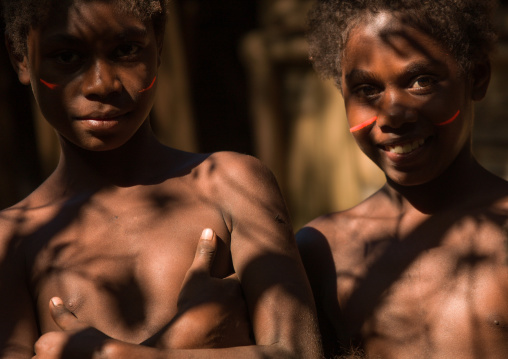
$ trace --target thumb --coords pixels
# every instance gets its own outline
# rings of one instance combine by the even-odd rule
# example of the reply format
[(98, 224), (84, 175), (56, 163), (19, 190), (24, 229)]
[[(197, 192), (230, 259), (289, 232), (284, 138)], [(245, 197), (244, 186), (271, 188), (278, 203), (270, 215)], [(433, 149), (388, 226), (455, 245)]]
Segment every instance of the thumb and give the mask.
[(215, 255), (217, 246), (217, 241), (215, 232), (211, 229), (208, 228), (203, 230), (202, 234), (198, 243), (197, 248), (193, 262), (191, 266), (191, 270), (205, 271), (209, 274), (211, 269)]
[(63, 330), (76, 330), (85, 328), (87, 326), (80, 322), (74, 314), (65, 307), (63, 302), (61, 298), (57, 297), (52, 297), (49, 303), (49, 307), (51, 315), (55, 323)]

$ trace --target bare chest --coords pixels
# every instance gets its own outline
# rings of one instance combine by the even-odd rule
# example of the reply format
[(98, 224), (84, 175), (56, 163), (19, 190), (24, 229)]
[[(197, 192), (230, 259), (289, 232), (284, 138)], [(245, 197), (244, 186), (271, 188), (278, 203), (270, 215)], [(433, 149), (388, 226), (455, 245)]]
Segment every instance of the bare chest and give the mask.
[[(343, 322), (343, 329), (353, 337), (361, 339), (367, 351), (372, 357), (391, 358), (450, 358), (492, 358), (508, 356), (508, 272), (506, 246), (506, 233), (494, 226), (471, 226), (466, 223), (461, 227), (442, 235), (439, 239), (431, 240), (427, 246), (411, 242), (383, 241), (369, 243), (364, 246), (361, 260), (342, 261), (346, 266), (337, 268), (337, 297)], [(408, 240), (418, 240), (409, 236)], [(342, 263), (336, 258), (335, 263)]]
[(38, 313), (42, 333), (55, 328), (48, 311), (49, 299), (54, 296), (60, 296), (68, 308), (81, 320), (116, 338), (137, 342), (143, 341), (171, 320), (176, 312), (177, 299), (184, 276), (193, 259), (198, 239), (203, 228), (208, 227), (215, 229), (221, 239), (212, 274), (220, 277), (229, 274), (232, 270), (229, 249), (229, 233), (219, 210), (213, 206), (197, 200), (172, 202), (166, 206), (159, 207), (149, 202), (130, 202), (128, 206), (103, 207), (96, 203), (86, 203), (79, 207), (63, 208), (27, 239), (27, 262), (30, 274), (29, 283)]

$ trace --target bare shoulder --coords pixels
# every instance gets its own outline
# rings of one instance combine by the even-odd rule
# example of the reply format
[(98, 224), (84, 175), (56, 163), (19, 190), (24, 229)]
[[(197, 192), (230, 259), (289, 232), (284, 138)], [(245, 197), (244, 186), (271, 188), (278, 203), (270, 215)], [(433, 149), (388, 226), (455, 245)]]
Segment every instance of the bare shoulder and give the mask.
[(503, 227), (505, 231), (508, 230), (508, 182), (501, 178), (491, 175), (482, 183), (478, 187), (477, 193), (471, 195), (469, 200), (465, 200), (465, 204), (462, 212), (458, 211), (460, 217), (473, 219), (479, 223), (490, 224), (499, 227)]
[(316, 242), (326, 241), (328, 247), (332, 248), (345, 246), (366, 236), (369, 228), (372, 228), (379, 222), (390, 216), (390, 212), (382, 209), (385, 208), (384, 199), (380, 190), (373, 195), (352, 208), (346, 210), (323, 215), (313, 220), (304, 226), (297, 234), (297, 240), (300, 248), (309, 246), (316, 247)]
[(23, 252), (25, 248), (24, 237), (35, 228), (37, 221), (38, 215), (41, 211), (37, 207), (32, 204), (33, 202), (30, 196), (20, 202), (4, 210), (0, 211), (0, 260), (3, 266), (17, 267), (21, 268), (20, 261), (24, 256)]
[(276, 183), (274, 176), (268, 168), (260, 161), (253, 156), (232, 152), (225, 151), (223, 152), (217, 152), (210, 155), (196, 169), (202, 173), (206, 174), (207, 180), (211, 180), (212, 185), (228, 186), (229, 187), (239, 183), (251, 184), (264, 184), (268, 182), (272, 184)]
[(225, 219), (230, 223), (232, 214), (242, 215), (255, 208), (263, 209), (265, 213), (271, 213), (276, 221), (284, 222), (289, 226), (289, 216), (277, 182), (272, 172), (259, 160), (251, 156), (233, 152), (218, 152), (212, 154), (194, 170), (196, 178), (201, 178), (203, 187), (208, 195), (222, 207), (225, 213)]
[(1, 211), (0, 212), (0, 260), (5, 255), (9, 247), (15, 247), (15, 242), (21, 232), (22, 234), (29, 225), (31, 221), (29, 217), (30, 216), (29, 212), (31, 208), (29, 199), (25, 199), (19, 203)]

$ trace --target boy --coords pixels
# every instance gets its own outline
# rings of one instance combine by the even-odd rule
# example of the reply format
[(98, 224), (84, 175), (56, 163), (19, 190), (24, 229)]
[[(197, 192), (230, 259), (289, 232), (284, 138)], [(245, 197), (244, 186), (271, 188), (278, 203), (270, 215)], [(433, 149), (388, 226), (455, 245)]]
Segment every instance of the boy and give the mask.
[[(58, 134), (61, 146), (61, 161), (52, 175), (28, 197), (0, 214), (0, 358), (31, 358), (35, 344), (35, 358), (181, 358), (319, 357), (320, 347), (312, 296), (292, 233), (285, 205), (272, 175), (255, 159), (234, 153), (192, 154), (163, 146), (154, 138), (147, 119), (154, 99), (167, 4), (162, 0), (10, 0), (5, 3), (7, 38), (12, 62), (21, 82), (31, 86), (42, 113)], [(252, 345), (241, 319), (230, 313), (238, 303), (227, 309), (220, 301), (229, 301), (208, 291), (230, 290), (227, 282), (207, 277), (208, 267), (214, 277), (223, 278), (236, 271), (244, 294), (256, 345)], [(227, 347), (234, 348), (190, 350), (177, 348)], [(184, 278), (193, 260), (196, 245), (197, 254), (183, 286)], [(202, 227), (214, 228), (204, 231), (198, 246), (198, 237)]]
[(473, 102), (484, 98), (490, 78), (489, 54), (495, 37), (492, 28), (491, 16), (493, 1), (439, 0), (332, 0), (319, 3), (311, 13), (309, 36), (311, 58), (319, 72), (335, 79), (343, 95), (350, 130), (360, 148), (386, 175), (386, 184), (379, 191), (355, 207), (345, 211), (322, 216), (312, 221), (296, 235), (315, 298), (328, 357), (334, 354), (349, 357), (388, 358), (473, 358), (490, 359), (508, 357), (508, 183), (483, 169), (475, 160), (471, 152), (471, 135), (473, 120)]

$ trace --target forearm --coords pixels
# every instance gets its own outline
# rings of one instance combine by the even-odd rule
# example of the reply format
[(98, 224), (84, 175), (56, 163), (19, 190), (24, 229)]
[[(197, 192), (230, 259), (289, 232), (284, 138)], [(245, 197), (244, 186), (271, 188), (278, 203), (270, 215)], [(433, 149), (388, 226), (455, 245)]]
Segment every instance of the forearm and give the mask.
[(15, 346), (6, 346), (4, 347), (0, 347), (0, 359), (31, 359), (33, 356), (33, 350), (31, 350), (25, 347)]
[(129, 359), (133, 358), (158, 359), (177, 359), (181, 358), (190, 359), (197, 359), (201, 358), (214, 359), (236, 359), (240, 358), (244, 359), (271, 358), (277, 359), (292, 358), (300, 358), (305, 359), (316, 358), (320, 358), (318, 353), (313, 356), (303, 355), (285, 347), (279, 344), (275, 344), (268, 346), (247, 346), (217, 349), (156, 349), (140, 345), (135, 345), (113, 340), (104, 345), (100, 354), (95, 358), (100, 359)]

